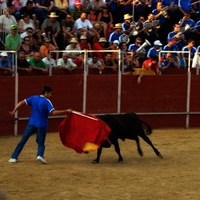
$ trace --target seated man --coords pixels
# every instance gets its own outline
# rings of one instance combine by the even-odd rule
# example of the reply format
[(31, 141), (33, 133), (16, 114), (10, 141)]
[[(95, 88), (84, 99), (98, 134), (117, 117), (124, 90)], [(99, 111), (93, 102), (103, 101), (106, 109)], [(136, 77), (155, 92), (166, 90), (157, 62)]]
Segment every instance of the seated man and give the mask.
[(112, 57), (112, 53), (108, 52), (109, 53), (106, 53), (104, 58), (102, 59), (103, 65), (106, 71), (106, 69), (112, 69), (114, 73), (115, 72), (117, 71), (117, 64)]
[(71, 71), (78, 68), (77, 66), (70, 57), (68, 53), (63, 53), (62, 56), (62, 58), (59, 58), (57, 61), (57, 67), (61, 69), (64, 69), (68, 71)]
[(33, 57), (32, 58), (31, 57), (29, 61), (30, 65), (33, 69), (47, 73), (48, 71), (48, 69), (44, 62), (43, 63), (42, 58), (40, 52), (35, 52)]
[(92, 41), (97, 41), (97, 40), (100, 36), (99, 34), (94, 28), (91, 22), (87, 18), (87, 13), (83, 12), (80, 17), (80, 18), (76, 20), (74, 25), (76, 32), (78, 38), (80, 38), (80, 35), (84, 35), (84, 33), (87, 37), (88, 41), (94, 42)]
[(30, 63), (26, 60), (25, 53), (21, 51), (18, 53), (17, 62), (17, 66), (18, 72), (23, 71), (27, 72), (31, 72), (32, 70), (31, 66), (30, 68)]
[(90, 69), (96, 69), (99, 73), (100, 75), (104, 69), (102, 62), (100, 61), (96, 55), (93, 55), (91, 59), (90, 57), (87, 62), (89, 70), (89, 74), (90, 73)]
[(7, 53), (6, 52), (2, 52), (0, 55), (0, 68), (3, 72), (3, 74), (8, 75), (13, 73), (12, 64), (10, 58), (9, 58)]

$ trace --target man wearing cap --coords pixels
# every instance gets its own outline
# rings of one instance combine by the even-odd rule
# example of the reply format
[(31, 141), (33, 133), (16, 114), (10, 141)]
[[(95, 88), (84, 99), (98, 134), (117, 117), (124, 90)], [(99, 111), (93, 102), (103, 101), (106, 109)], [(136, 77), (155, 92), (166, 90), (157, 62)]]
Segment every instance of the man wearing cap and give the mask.
[(115, 30), (109, 35), (109, 39), (108, 40), (109, 42), (113, 42), (115, 40), (119, 40), (120, 36), (123, 34), (122, 29), (122, 24), (120, 23), (116, 23), (118, 24), (114, 24), (116, 25), (112, 28)]
[(156, 40), (155, 42), (154, 40), (154, 46), (149, 49), (147, 53), (147, 58), (152, 58), (150, 57), (157, 55), (155, 56), (159, 56), (159, 53), (162, 49), (162, 42), (161, 44), (160, 40)]
[(11, 32), (6, 36), (5, 41), (5, 49), (8, 50), (13, 50), (17, 51), (19, 49), (21, 42), (20, 34), (19, 36), (17, 29), (18, 31), (18, 28), (16, 24), (14, 24), (10, 26), (10, 28)]
[(7, 53), (6, 52), (2, 52), (0, 55), (0, 69), (4, 70), (4, 72), (5, 74), (10, 73), (14, 72), (13, 71), (12, 68), (12, 64), (10, 59), (9, 58)]
[[(95, 42), (93, 45), (92, 49), (95, 50), (104, 50), (108, 49), (107, 45), (108, 47), (108, 42), (105, 37), (100, 37), (98, 42)], [(95, 52), (95, 56), (96, 54), (98, 58), (101, 59), (103, 58), (105, 54), (102, 52)]]

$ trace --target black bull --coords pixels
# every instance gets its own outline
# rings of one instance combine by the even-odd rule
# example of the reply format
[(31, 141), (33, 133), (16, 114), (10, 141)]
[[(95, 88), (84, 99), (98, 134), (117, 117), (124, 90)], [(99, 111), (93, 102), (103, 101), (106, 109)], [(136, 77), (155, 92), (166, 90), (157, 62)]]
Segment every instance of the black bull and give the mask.
[(160, 152), (159, 152), (157, 148), (156, 149), (147, 135), (151, 134), (152, 130), (151, 126), (147, 123), (141, 120), (136, 114), (132, 113), (126, 113), (124, 114), (119, 114), (101, 115), (97, 116), (101, 119), (110, 127), (111, 131), (111, 132), (108, 137), (108, 141), (107, 139), (98, 150), (97, 153), (97, 158), (92, 162), (97, 163), (99, 163), (102, 150), (103, 146), (107, 148), (111, 146), (111, 144), (113, 144), (116, 152), (119, 156), (118, 161), (123, 161), (123, 158), (120, 152), (120, 148), (119, 146), (118, 139), (120, 139), (124, 141), (126, 139), (135, 140), (137, 145), (137, 150), (140, 156), (144, 156), (142, 150), (140, 146), (139, 136), (147, 143), (151, 146), (156, 155), (160, 158), (162, 158), (162, 156)]

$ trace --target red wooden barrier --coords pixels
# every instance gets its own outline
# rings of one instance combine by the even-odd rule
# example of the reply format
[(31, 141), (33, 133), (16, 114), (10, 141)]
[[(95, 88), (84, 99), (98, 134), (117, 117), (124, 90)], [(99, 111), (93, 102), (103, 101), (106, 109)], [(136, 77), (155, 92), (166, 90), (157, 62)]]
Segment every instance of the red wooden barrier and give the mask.
[[(188, 75), (180, 74), (178, 75), (148, 76), (143, 76), (141, 84), (137, 85), (137, 76), (125, 75), (122, 76), (121, 105), (121, 112), (153, 113), (166, 112), (186, 112), (187, 76)], [(19, 100), (31, 95), (39, 93), (43, 85), (50, 85), (53, 89), (53, 94), (52, 101), (57, 109), (71, 108), (78, 111), (82, 111), (83, 105), (83, 75), (79, 74), (75, 75), (38, 76), (19, 76)], [(117, 112), (118, 76), (114, 74), (110, 75), (98, 75), (92, 74), (88, 76), (87, 85), (87, 94), (86, 98), (87, 102), (86, 109), (87, 107), (86, 113), (113, 113)], [(0, 114), (0, 135), (7, 135), (14, 134), (14, 120), (9, 116), (8, 111), (14, 107), (15, 91), (15, 84), (14, 77), (10, 76), (0, 76)], [(141, 118), (149, 122), (154, 128), (173, 127), (185, 127), (186, 115), (169, 115), (141, 115)], [(200, 87), (200, 76), (192, 75), (191, 86), (191, 97), (190, 104), (191, 112), (200, 112), (200, 93), (198, 92)], [(200, 127), (200, 114), (190, 115), (190, 127)], [(63, 119), (49, 119), (49, 131), (57, 131), (58, 124)], [(19, 111), (19, 117), (28, 117), (30, 110), (26, 107)], [(19, 121), (19, 129), (18, 133), (21, 133), (27, 121)]]

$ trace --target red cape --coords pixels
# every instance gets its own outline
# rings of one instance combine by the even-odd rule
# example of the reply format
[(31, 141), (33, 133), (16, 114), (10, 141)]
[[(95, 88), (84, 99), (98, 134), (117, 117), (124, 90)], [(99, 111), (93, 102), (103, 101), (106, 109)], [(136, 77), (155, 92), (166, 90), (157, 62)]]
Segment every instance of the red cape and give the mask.
[(73, 113), (68, 115), (67, 116), (60, 124), (59, 127), (59, 131), (60, 139), (63, 145), (70, 148), (74, 149), (77, 153), (84, 153), (83, 148), (86, 143), (93, 143), (97, 145), (100, 147), (102, 143), (102, 142), (106, 140), (108, 135), (111, 131), (107, 124), (105, 123), (100, 119), (94, 116), (84, 114), (76, 112)]

